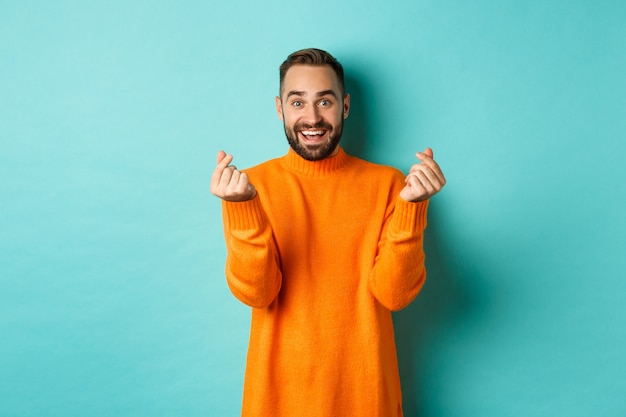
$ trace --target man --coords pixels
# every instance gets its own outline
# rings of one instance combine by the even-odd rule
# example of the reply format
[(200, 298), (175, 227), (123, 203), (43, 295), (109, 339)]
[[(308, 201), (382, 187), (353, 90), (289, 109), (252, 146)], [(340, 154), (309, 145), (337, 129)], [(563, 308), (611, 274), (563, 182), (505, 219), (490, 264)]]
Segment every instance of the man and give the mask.
[(252, 321), (243, 396), (243, 416), (293, 417), (314, 416), (402, 416), (401, 393), (391, 313), (408, 305), (421, 289), (425, 278), (423, 242), (428, 200), (445, 185), (445, 179), (430, 149), (416, 154), (418, 160), (406, 177), (394, 168), (373, 164), (346, 154), (339, 144), (344, 122), (350, 110), (350, 96), (345, 93), (343, 68), (327, 51), (308, 49), (292, 53), (280, 67), (280, 95), (276, 99), (277, 114), (283, 122), (290, 149), (285, 156), (265, 162), (244, 172), (231, 165), (233, 157), (220, 150), (211, 183), (211, 192), (222, 199), (224, 229), (227, 249), (226, 276), (231, 291), (241, 301), (252, 307)]

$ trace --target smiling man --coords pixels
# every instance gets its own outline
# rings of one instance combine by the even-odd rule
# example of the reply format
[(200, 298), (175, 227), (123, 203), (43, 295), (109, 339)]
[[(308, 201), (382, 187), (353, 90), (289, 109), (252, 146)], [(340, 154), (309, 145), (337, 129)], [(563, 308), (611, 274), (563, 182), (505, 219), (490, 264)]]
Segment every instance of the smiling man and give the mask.
[(306, 49), (292, 53), (280, 67), (280, 95), (276, 99), (277, 114), (283, 122), (290, 148), (286, 155), (242, 171), (231, 164), (233, 157), (219, 150), (211, 184), (211, 192), (222, 199), (224, 230), (227, 249), (226, 278), (233, 295), (253, 309), (243, 397), (243, 416), (340, 416), (353, 417), (402, 416), (402, 400), (391, 313), (408, 305), (420, 291), (425, 279), (423, 236), (429, 199), (445, 186), (445, 179), (429, 148), (416, 154), (417, 160), (406, 176), (395, 168), (374, 164), (348, 155), (339, 144), (350, 106), (350, 96), (345, 93), (343, 68), (329, 53), (316, 49)]
[(280, 119), (284, 121), (285, 132), (289, 143), (294, 151), (303, 158), (311, 161), (323, 159), (330, 156), (336, 155), (339, 150), (338, 146), (343, 130), (343, 120), (348, 117), (350, 102), (350, 95), (345, 95), (344, 86), (340, 82), (333, 69), (329, 66), (296, 65), (292, 66), (284, 65), (281, 69), (282, 79), (280, 91), (280, 97), (276, 97), (276, 106)]

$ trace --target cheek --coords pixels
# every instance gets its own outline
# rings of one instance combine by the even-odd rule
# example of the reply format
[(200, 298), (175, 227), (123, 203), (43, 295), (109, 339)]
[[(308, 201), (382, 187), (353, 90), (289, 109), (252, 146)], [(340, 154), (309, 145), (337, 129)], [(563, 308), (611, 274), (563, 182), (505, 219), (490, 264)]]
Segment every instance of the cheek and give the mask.
[(287, 113), (283, 113), (283, 120), (286, 125), (291, 126), (295, 123), (296, 119), (291, 115)]
[(333, 116), (329, 115), (329, 119), (326, 120), (328, 120), (334, 125), (340, 124), (344, 119), (344, 114), (343, 110), (339, 110), (341, 111), (335, 112), (331, 115)]

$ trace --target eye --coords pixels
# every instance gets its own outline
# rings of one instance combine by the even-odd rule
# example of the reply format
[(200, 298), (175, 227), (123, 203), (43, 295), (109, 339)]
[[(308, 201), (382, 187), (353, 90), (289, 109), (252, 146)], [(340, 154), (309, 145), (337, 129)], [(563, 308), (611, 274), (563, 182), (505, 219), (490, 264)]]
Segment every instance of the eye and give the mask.
[(332, 103), (331, 101), (327, 99), (324, 99), (319, 102), (319, 104), (320, 106), (325, 107), (329, 107)]
[(301, 101), (297, 100), (296, 100), (292, 102), (292, 106), (295, 107), (302, 107), (303, 103)]

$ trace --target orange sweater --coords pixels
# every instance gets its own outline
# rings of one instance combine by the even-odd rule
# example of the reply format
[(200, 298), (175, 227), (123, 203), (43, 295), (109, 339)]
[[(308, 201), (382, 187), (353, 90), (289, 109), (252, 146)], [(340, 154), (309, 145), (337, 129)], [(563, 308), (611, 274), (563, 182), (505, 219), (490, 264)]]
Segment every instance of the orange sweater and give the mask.
[(223, 202), (225, 237), (227, 247), (226, 276), (231, 291), (238, 299), (252, 307), (252, 322), (245, 378), (242, 416), (279, 417), (333, 416), (344, 417), (402, 416), (400, 384), (391, 313), (408, 305), (421, 289), (425, 278), (423, 246), (423, 231), (426, 225), (427, 202), (409, 204), (397, 196), (403, 185), (404, 174), (394, 168), (374, 164), (349, 156), (341, 148), (337, 155), (321, 161), (312, 162), (302, 159), (290, 149), (287, 155), (266, 162), (246, 171), (257, 190), (257, 197), (247, 202)]

